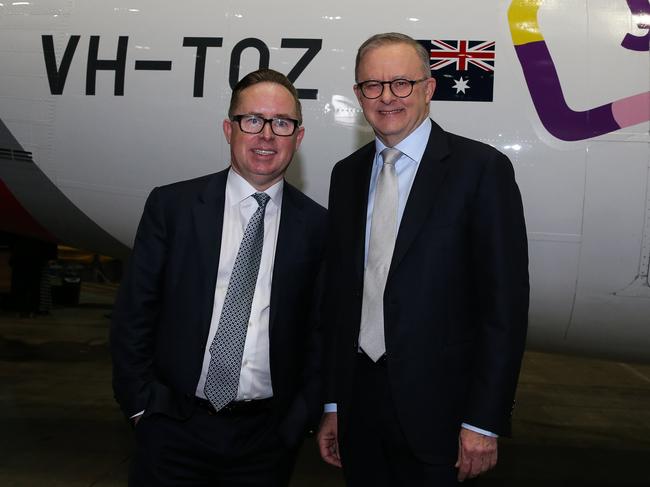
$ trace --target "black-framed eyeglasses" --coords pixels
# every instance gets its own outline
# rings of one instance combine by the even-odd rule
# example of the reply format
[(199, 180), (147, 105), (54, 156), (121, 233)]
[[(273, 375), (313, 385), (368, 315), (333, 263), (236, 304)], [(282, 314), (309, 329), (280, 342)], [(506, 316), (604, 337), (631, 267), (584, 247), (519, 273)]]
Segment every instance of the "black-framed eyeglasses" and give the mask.
[(237, 122), (241, 131), (250, 134), (257, 134), (263, 131), (265, 125), (269, 123), (273, 133), (278, 136), (290, 136), (294, 134), (296, 130), (300, 125), (299, 121), (294, 119), (281, 117), (275, 117), (268, 119), (252, 114), (233, 115), (232, 120)]
[(375, 99), (380, 97), (383, 93), (385, 85), (389, 85), (391, 93), (398, 98), (407, 98), (413, 91), (414, 84), (416, 84), (429, 78), (425, 78), (414, 80), (402, 79), (402, 78), (389, 81), (369, 80), (364, 81), (357, 84), (364, 97), (370, 99)]

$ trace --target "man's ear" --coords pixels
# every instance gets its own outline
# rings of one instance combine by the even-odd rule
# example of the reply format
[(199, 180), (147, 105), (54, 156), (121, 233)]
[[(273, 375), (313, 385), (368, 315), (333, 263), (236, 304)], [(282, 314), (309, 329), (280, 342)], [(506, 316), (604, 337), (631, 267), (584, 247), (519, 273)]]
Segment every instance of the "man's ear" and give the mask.
[(361, 92), (361, 90), (357, 84), (356, 83), (353, 87), (353, 90), (358, 101), (361, 106), (362, 104), (363, 96)]
[(232, 131), (232, 126), (233, 122), (228, 119), (224, 119), (223, 124), (223, 131), (228, 144), (230, 144)]
[(425, 91), (428, 97), (428, 100), (431, 100), (436, 88), (436, 82), (435, 78), (430, 78), (426, 80), (425, 79), (426, 86)]
[(302, 140), (304, 136), (305, 130), (304, 126), (300, 126), (297, 130), (296, 146), (295, 150), (297, 150), (300, 146)]

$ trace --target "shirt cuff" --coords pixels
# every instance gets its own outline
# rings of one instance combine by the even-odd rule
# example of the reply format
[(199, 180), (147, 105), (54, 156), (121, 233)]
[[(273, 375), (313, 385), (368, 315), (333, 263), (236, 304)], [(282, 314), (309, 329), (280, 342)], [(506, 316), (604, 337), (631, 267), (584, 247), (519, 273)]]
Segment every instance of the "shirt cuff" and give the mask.
[(487, 436), (491, 437), (498, 438), (498, 435), (496, 434), (482, 429), (468, 424), (466, 423), (462, 423), (462, 427), (471, 431)]
[(326, 403), (324, 406), (324, 413), (333, 413), (337, 412), (337, 403)]

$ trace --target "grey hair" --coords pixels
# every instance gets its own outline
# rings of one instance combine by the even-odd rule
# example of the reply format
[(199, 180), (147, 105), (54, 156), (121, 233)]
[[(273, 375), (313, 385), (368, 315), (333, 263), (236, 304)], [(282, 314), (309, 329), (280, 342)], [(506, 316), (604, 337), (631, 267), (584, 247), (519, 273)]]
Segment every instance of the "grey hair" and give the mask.
[(360, 63), (364, 55), (369, 51), (382, 46), (396, 44), (405, 44), (413, 47), (422, 63), (423, 74), (426, 78), (431, 77), (430, 64), (430, 56), (426, 49), (418, 42), (409, 36), (401, 33), (391, 32), (387, 33), (382, 33), (374, 35), (368, 39), (359, 47), (355, 62), (355, 81), (358, 82), (358, 71)]

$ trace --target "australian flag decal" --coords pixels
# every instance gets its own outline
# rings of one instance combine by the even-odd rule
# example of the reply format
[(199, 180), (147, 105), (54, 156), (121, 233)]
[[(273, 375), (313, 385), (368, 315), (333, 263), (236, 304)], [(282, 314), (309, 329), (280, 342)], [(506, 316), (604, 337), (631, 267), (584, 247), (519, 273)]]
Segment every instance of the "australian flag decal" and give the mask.
[(418, 40), (430, 54), (430, 64), (432, 76), (436, 79), (437, 84), (432, 100), (459, 101), (493, 101), (494, 72), (495, 68), (495, 41), (456, 40)]

